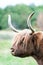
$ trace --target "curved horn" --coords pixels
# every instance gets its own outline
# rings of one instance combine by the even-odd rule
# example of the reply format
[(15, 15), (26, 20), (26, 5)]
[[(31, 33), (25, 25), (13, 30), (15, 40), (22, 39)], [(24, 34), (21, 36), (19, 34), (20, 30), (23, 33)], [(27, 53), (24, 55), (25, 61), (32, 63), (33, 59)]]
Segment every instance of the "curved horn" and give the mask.
[(28, 17), (27, 22), (27, 24), (29, 28), (32, 32), (36, 32), (35, 31), (31, 25), (30, 20), (34, 13), (33, 11)]
[(20, 32), (20, 31), (13, 27), (12, 23), (11, 22), (11, 15), (8, 15), (8, 23), (11, 29), (16, 32)]

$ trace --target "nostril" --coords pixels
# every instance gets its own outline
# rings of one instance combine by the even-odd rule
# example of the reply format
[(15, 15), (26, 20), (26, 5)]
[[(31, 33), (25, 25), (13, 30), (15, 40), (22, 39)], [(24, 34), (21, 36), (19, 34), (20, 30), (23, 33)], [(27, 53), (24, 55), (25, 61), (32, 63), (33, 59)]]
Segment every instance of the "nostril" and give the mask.
[(15, 49), (11, 48), (11, 52), (14, 52), (14, 50)]

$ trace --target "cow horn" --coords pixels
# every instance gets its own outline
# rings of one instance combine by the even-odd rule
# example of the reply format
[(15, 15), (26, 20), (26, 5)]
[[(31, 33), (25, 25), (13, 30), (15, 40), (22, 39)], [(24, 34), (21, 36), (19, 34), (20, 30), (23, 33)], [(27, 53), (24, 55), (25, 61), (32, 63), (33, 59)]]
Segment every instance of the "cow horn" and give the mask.
[(8, 18), (8, 23), (10, 27), (13, 31), (17, 32), (17, 33), (21, 31), (19, 30), (18, 30), (14, 27), (13, 26), (11, 22), (11, 15), (9, 13)]
[[(18, 30), (14, 27), (13, 26), (11, 22), (11, 15), (9, 13), (8, 18), (8, 23), (11, 29), (16, 32), (20, 32), (22, 30)], [(31, 25), (30, 22), (31, 17), (33, 16), (34, 12), (33, 12), (28, 16), (27, 23), (27, 24), (30, 30), (32, 30), (33, 33), (34, 31), (34, 30)]]
[(30, 22), (31, 17), (33, 16), (34, 12), (33, 12), (28, 16), (27, 23), (27, 24), (29, 28), (32, 32), (36, 32), (35, 31), (32, 26)]

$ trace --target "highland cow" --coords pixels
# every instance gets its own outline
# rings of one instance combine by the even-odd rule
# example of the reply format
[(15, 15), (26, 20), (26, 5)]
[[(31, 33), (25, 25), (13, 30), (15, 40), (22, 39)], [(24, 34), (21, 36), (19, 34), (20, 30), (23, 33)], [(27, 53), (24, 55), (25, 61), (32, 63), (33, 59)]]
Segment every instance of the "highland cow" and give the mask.
[[(13, 56), (18, 56), (18, 57), (27, 57), (27, 56), (33, 56), (35, 58), (39, 65), (43, 65), (43, 32), (41, 32), (39, 31), (39, 32), (35, 32), (31, 25), (28, 25), (29, 26), (29, 29), (25, 29), (21, 31), (15, 29), (12, 25), (11, 23), (11, 19), (9, 15), (9, 18), (8, 21), (11, 28), (13, 29), (13, 31), (20, 32), (16, 34), (16, 36), (14, 37), (14, 42), (13, 42), (13, 45), (11, 49), (11, 53)], [(28, 17), (28, 20), (30, 20), (31, 16), (34, 14), (33, 13)], [(28, 21), (27, 22), (28, 23)], [(31, 29), (29, 30), (29, 29)], [(30, 24), (30, 23), (29, 23)], [(31, 31), (30, 31), (31, 30)]]

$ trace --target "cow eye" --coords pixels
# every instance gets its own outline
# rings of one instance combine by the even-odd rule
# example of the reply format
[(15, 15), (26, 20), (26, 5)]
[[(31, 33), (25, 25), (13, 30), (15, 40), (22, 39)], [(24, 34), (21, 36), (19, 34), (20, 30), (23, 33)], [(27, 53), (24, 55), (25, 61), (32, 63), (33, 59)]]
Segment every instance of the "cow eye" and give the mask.
[(33, 33), (30, 33), (31, 36)]

